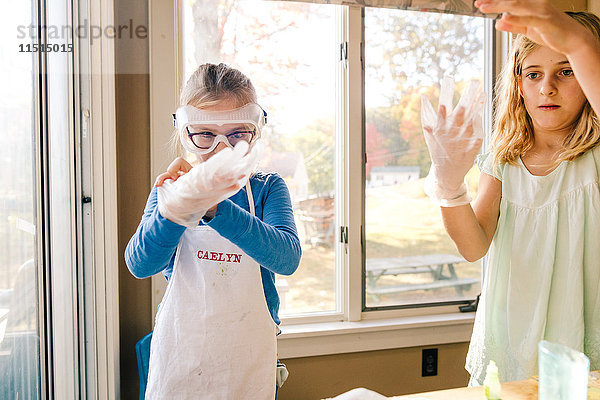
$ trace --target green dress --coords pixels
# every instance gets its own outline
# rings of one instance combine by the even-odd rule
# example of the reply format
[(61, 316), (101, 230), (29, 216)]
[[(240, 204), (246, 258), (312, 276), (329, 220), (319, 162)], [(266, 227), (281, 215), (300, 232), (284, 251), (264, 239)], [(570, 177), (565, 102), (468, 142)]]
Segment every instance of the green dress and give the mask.
[(600, 145), (573, 161), (563, 162), (547, 176), (533, 176), (519, 159), (518, 165), (503, 164), (492, 169), (492, 157), (489, 153), (480, 157), (478, 163), (482, 172), (494, 176), (502, 182), (502, 195), (498, 224), (488, 254), (486, 271), (465, 369), (472, 375), (470, 385), (482, 385), (485, 375), (485, 369), (490, 359), (498, 364), (500, 381), (522, 380), (537, 374), (537, 344), (543, 339), (562, 344), (583, 352), (590, 358), (591, 369), (600, 369), (600, 194), (599, 187), (600, 165)]

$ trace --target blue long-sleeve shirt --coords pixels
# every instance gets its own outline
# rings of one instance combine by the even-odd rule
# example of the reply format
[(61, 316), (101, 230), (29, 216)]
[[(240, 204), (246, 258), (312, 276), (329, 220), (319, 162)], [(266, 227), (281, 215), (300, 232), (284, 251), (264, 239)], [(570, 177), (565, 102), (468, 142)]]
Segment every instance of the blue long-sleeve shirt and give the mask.
[[(296, 228), (288, 189), (283, 179), (277, 174), (266, 174), (259, 172), (250, 177), (250, 182), (255, 205), (255, 216), (250, 215), (248, 200), (245, 188), (219, 204), (214, 217), (206, 224), (239, 247), (247, 254), (260, 264), (263, 289), (269, 310), (274, 321), (278, 324), (279, 297), (275, 285), (275, 274), (290, 275), (297, 269), (301, 255), (301, 249)], [(168, 281), (171, 277), (177, 246), (186, 228), (167, 219), (160, 214), (157, 205), (157, 187), (153, 187), (148, 199), (140, 224), (126, 247), (125, 254), (126, 263), (131, 273), (138, 278), (145, 278), (162, 271)]]

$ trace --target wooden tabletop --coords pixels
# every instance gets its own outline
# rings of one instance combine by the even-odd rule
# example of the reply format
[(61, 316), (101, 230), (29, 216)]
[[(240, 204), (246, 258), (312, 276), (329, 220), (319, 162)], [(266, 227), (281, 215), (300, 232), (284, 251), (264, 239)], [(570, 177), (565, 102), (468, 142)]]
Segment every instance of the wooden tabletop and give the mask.
[[(469, 400), (482, 400), (486, 398), (482, 387), (474, 387), (472, 388), (462, 388), (423, 393), (401, 396), (392, 397), (389, 399), (400, 400), (448, 400), (452, 399)], [(501, 385), (501, 395), (503, 400), (538, 400), (538, 384), (537, 379), (532, 379), (527, 380), (503, 383)], [(588, 400), (600, 400), (600, 374), (597, 370), (590, 374), (589, 385)]]

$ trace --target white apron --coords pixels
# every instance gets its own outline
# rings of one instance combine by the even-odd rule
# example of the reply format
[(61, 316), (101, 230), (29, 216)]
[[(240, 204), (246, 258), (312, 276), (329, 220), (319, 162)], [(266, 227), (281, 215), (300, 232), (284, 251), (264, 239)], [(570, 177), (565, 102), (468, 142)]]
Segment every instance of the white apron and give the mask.
[[(178, 246), (172, 274), (156, 318), (151, 345), (146, 399), (228, 399), (274, 400), (275, 396), (276, 370), (276, 336), (277, 326), (269, 313), (264, 293), (259, 264), (232, 243), (206, 225), (186, 229)], [(255, 214), (253, 198), (248, 181), (246, 188), (251, 214)]]

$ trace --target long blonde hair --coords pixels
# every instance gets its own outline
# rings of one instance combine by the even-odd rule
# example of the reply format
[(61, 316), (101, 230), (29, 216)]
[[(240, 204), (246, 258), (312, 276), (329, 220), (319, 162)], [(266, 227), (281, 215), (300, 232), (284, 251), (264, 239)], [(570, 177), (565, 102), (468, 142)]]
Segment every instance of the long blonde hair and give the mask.
[[(512, 48), (509, 61), (505, 66), (496, 87), (495, 108), (492, 150), (494, 158), (494, 165), (505, 163), (516, 164), (519, 157), (531, 149), (534, 143), (534, 137), (533, 124), (520, 95), (519, 84), (524, 59), (540, 46), (523, 35), (517, 35)], [(563, 141), (563, 149), (558, 155), (554, 163), (554, 167), (566, 160), (572, 161), (600, 143), (600, 120), (587, 100), (571, 133)], [(600, 19), (593, 14), (585, 12), (567, 12), (567, 14), (592, 32), (596, 38), (600, 40)]]
[[(217, 64), (206, 63), (201, 65), (193, 72), (180, 93), (180, 105), (191, 105), (197, 108), (203, 108), (211, 106), (227, 100), (233, 100), (237, 106), (242, 106), (249, 103), (257, 101), (256, 91), (252, 83), (248, 77), (238, 70), (223, 63)], [(178, 132), (175, 130), (170, 141), (176, 154), (180, 155), (184, 154), (183, 146), (181, 145)]]

